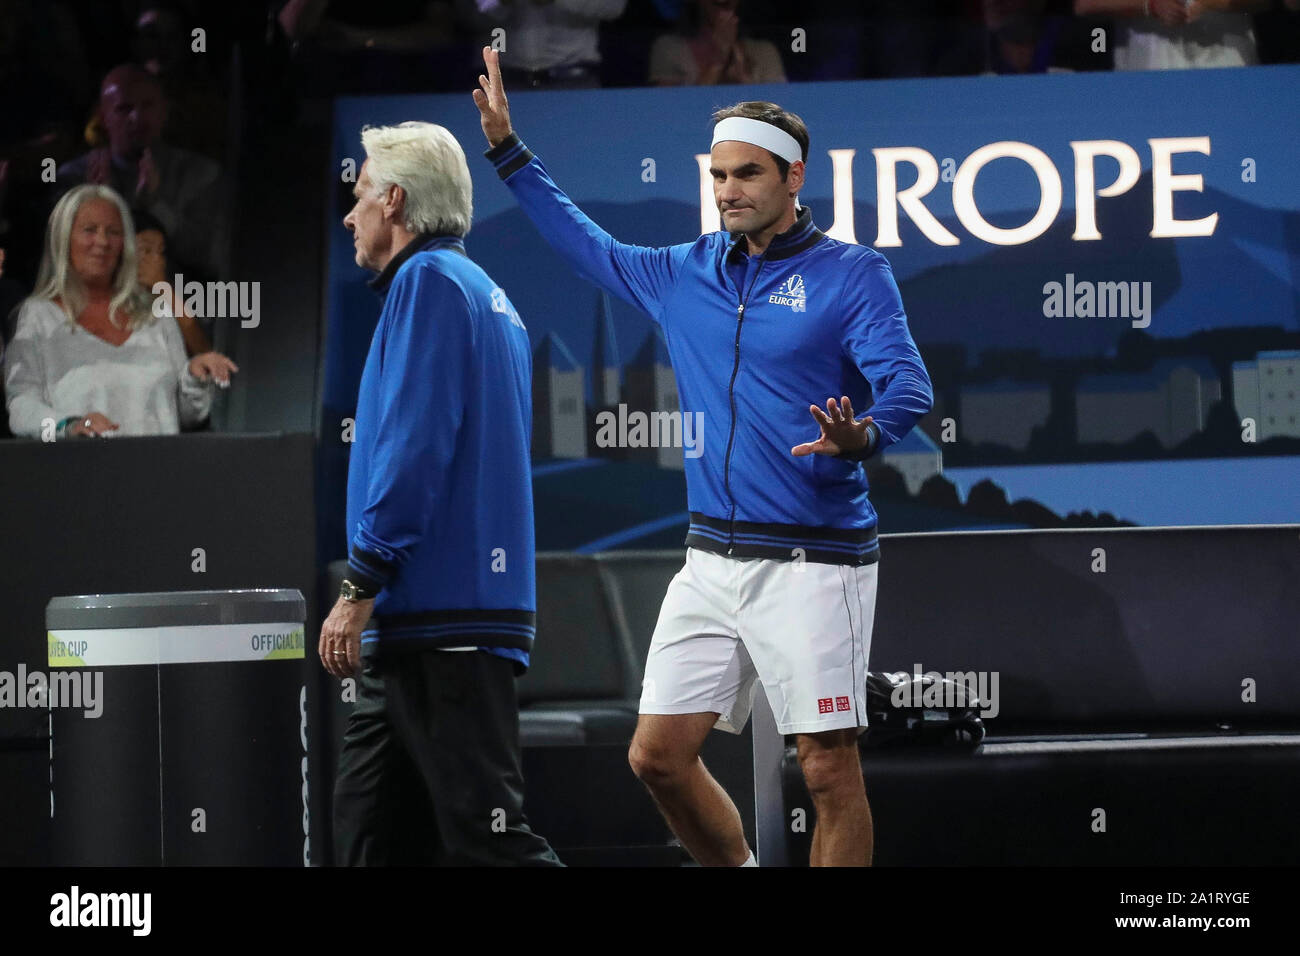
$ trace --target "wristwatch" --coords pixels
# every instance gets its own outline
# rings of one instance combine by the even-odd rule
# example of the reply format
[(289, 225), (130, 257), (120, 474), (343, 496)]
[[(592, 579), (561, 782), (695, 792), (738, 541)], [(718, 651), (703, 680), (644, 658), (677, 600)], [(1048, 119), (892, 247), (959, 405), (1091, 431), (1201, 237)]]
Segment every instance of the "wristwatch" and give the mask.
[(376, 595), (359, 587), (351, 581), (344, 579), (341, 584), (340, 593), (340, 597), (344, 600), (350, 602), (356, 602), (373, 598)]

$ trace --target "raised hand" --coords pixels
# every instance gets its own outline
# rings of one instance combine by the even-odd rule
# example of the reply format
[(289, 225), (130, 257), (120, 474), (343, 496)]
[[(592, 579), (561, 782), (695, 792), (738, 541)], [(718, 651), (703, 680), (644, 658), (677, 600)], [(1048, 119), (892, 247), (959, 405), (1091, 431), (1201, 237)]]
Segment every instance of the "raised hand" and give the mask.
[(821, 436), (815, 441), (795, 446), (791, 450), (792, 455), (799, 456), (818, 454), (835, 455), (845, 451), (855, 451), (866, 446), (868, 439), (867, 425), (873, 420), (871, 416), (866, 416), (860, 421), (854, 421), (854, 413), (848, 396), (843, 396), (838, 406), (834, 398), (828, 399), (825, 413), (816, 405), (810, 405), (810, 412), (821, 427)]
[(136, 198), (142, 200), (151, 200), (158, 190), (160, 181), (159, 174), (150, 149), (146, 148), (142, 152), (138, 165), (138, 173), (136, 189)]
[(100, 147), (92, 150), (88, 155), (86, 178), (87, 183), (102, 185), (108, 184), (110, 172), (110, 159), (109, 150), (105, 147)]
[(726, 62), (738, 41), (739, 17), (733, 10), (725, 10), (719, 12), (714, 20), (711, 31), (711, 39), (723, 62)]
[(482, 49), (487, 75), (479, 75), (478, 80), (481, 88), (473, 91), (473, 99), (481, 114), (481, 125), (490, 147), (496, 147), (512, 133), (507, 101), (500, 70), (498, 52), (486, 46)]

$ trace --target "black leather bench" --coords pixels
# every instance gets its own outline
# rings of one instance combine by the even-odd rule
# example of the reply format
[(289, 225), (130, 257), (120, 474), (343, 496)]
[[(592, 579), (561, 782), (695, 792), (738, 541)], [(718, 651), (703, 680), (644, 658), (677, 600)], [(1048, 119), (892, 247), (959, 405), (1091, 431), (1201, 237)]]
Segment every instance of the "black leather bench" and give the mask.
[[(999, 672), (999, 715), (984, 720), (988, 736), (975, 753), (940, 747), (863, 751), (863, 768), (876, 826), (876, 862), (881, 865), (1270, 865), (1300, 863), (1300, 841), (1290, 804), (1300, 780), (1300, 588), (1300, 525), (884, 535), (871, 669), (877, 671)], [(794, 808), (813, 809), (792, 746), (786, 746), (781, 773), (785, 820)], [(807, 862), (812, 825), (800, 833), (785, 827), (789, 863)]]

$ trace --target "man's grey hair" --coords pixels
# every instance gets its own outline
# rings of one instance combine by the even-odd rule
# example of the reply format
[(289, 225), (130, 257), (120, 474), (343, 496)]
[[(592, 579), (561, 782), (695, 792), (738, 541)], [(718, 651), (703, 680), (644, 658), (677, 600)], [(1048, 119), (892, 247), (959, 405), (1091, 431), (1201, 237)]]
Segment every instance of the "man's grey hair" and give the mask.
[(472, 183), (464, 152), (454, 136), (445, 128), (435, 124), (411, 121), (388, 127), (365, 126), (361, 132), (362, 143), (370, 163), (369, 176), (379, 190), (392, 185), (400, 186), (405, 193), (404, 226), (413, 233), (451, 234), (464, 237), (470, 229), (472, 217)]

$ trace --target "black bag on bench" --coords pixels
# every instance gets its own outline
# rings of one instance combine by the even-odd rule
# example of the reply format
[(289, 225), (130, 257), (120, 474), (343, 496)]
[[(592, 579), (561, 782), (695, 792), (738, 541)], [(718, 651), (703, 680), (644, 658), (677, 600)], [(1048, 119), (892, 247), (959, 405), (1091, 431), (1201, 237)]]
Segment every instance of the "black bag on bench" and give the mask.
[[(941, 677), (937, 680), (929, 674), (869, 672), (867, 678), (868, 729), (859, 739), (860, 749), (881, 749), (911, 746), (936, 746), (973, 750), (979, 746), (986, 732), (979, 712), (985, 706), (964, 683)], [(928, 692), (930, 699), (944, 702), (941, 706), (925, 706), (923, 702)]]

